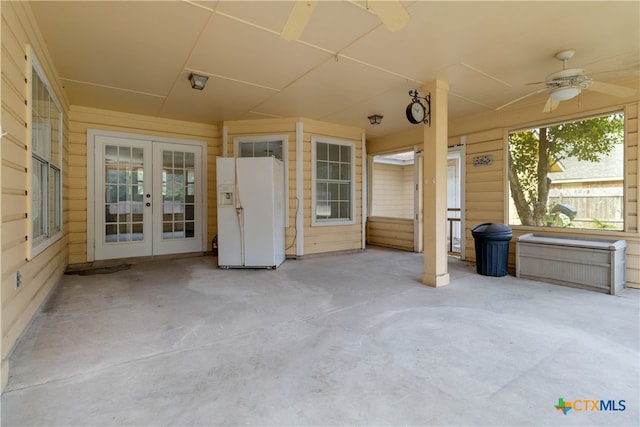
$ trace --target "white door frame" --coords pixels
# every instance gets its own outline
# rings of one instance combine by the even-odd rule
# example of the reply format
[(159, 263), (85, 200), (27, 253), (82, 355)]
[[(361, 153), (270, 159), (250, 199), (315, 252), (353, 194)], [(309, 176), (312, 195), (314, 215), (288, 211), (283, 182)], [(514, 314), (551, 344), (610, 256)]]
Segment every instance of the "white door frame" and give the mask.
[(423, 196), (424, 156), (424, 152), (416, 147), (414, 154), (414, 252), (423, 253), (423, 207), (424, 203)]
[(102, 136), (118, 138), (139, 140), (149, 144), (150, 146), (155, 142), (163, 142), (173, 144), (178, 144), (196, 146), (200, 146), (202, 151), (201, 163), (202, 167), (202, 175), (201, 179), (202, 189), (201, 214), (201, 228), (202, 246), (201, 250), (206, 251), (208, 247), (207, 237), (208, 231), (207, 227), (208, 217), (208, 194), (207, 183), (208, 179), (207, 162), (207, 143), (203, 141), (193, 140), (188, 140), (155, 136), (103, 130), (95, 129), (87, 129), (87, 262), (95, 261), (95, 195), (93, 190), (95, 186), (95, 140), (96, 136)]
[(465, 166), (465, 152), (466, 154), (465, 145), (465, 137), (461, 136), (459, 144), (448, 148), (448, 159), (457, 158), (459, 166), (460, 214), (460, 259), (464, 260), (465, 258), (466, 233), (465, 222)]

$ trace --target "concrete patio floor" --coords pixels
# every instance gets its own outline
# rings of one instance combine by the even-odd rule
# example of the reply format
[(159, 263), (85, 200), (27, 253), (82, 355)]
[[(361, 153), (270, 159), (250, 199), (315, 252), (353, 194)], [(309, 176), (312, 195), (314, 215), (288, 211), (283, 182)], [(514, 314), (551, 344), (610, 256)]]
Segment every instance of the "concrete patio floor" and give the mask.
[[(11, 357), (9, 384), (2, 397), (2, 425), (433, 425), (640, 425), (639, 291), (629, 289), (614, 296), (510, 277), (495, 278), (476, 275), (474, 266), (450, 258), (451, 285), (436, 289), (421, 285), (422, 255), (374, 247), (360, 253), (288, 260), (277, 270), (219, 270), (210, 256), (140, 261), (127, 270), (88, 276), (67, 275), (21, 339)], [(566, 414), (554, 408), (560, 397), (565, 401), (590, 400), (624, 401), (624, 411), (580, 411), (582, 403)]]

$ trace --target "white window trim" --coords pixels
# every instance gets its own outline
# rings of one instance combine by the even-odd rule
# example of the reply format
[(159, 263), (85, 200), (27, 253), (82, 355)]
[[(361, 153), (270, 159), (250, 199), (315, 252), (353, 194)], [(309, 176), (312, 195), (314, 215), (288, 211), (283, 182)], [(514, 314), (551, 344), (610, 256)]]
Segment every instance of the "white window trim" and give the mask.
[[(63, 178), (64, 174), (62, 158), (63, 144), (63, 134), (64, 112), (54, 92), (42, 67), (36, 57), (30, 45), (27, 50), (28, 62), (30, 64), (29, 73), (29, 83), (27, 88), (28, 92), (27, 97), (29, 104), (29, 126), (27, 127), (28, 153), (29, 164), (28, 168), (27, 181), (28, 195), (27, 199), (29, 224), (28, 225), (28, 260), (31, 260), (63, 237), (64, 218), (63, 195)], [(60, 172), (59, 204), (60, 208), (60, 229), (46, 236), (40, 236), (34, 239), (33, 237), (32, 220), (33, 215), (32, 208), (32, 190), (31, 173), (33, 154), (31, 138), (31, 129), (33, 124), (32, 109), (32, 91), (33, 79), (30, 77), (34, 69), (46, 88), (60, 114), (59, 139), (60, 146), (57, 166)]]
[(570, 122), (584, 120), (618, 114), (623, 114), (623, 160), (623, 199), (622, 203), (623, 207), (622, 215), (623, 229), (575, 228), (570, 228), (550, 226), (530, 226), (518, 224), (510, 224), (511, 220), (510, 206), (512, 201), (509, 178), (509, 166), (507, 166), (504, 171), (505, 176), (504, 183), (505, 206), (503, 215), (505, 219), (504, 223), (515, 229), (561, 232), (562, 234), (566, 230), (577, 232), (595, 233), (604, 235), (612, 233), (626, 232), (629, 224), (627, 213), (624, 208), (628, 202), (627, 195), (628, 178), (626, 168), (626, 161), (628, 149), (628, 116), (629, 112), (627, 108), (623, 107), (607, 108), (585, 112), (581, 112), (570, 115), (558, 117), (552, 120), (540, 120), (517, 126), (517, 127), (503, 129), (503, 152), (507, 153), (510, 148), (509, 139), (510, 133), (521, 132), (536, 128), (548, 127)]
[[(324, 137), (312, 136), (311, 139), (311, 189), (312, 197), (311, 214), (312, 226), (334, 226), (351, 225), (356, 224), (356, 196), (356, 184), (355, 173), (356, 169), (355, 158), (356, 144), (351, 141), (342, 140)], [(351, 166), (350, 170), (351, 190), (351, 220), (317, 220), (316, 215), (316, 173), (317, 163), (316, 146), (318, 142), (337, 145), (346, 145), (351, 147)]]
[(240, 152), (240, 144), (245, 142), (250, 143), (263, 142), (282, 141), (283, 154), (284, 174), (285, 185), (284, 192), (285, 196), (284, 200), (285, 228), (289, 228), (289, 179), (288, 146), (288, 135), (284, 134), (276, 134), (272, 135), (265, 135), (243, 136), (233, 137), (233, 156), (237, 158)]

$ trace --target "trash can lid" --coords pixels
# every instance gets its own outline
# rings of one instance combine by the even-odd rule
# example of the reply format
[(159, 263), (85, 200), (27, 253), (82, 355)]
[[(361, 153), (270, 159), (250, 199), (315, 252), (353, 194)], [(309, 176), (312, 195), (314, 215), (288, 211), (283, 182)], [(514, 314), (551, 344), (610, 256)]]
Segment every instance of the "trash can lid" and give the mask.
[(471, 230), (474, 237), (512, 237), (512, 231), (510, 227), (504, 224), (496, 223), (483, 223), (478, 225)]

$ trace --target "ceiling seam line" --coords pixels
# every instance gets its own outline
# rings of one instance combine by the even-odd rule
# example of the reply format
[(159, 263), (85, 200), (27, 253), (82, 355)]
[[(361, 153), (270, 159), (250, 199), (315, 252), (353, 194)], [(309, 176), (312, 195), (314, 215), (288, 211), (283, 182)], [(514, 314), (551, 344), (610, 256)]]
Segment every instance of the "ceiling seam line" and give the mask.
[(395, 72), (363, 61), (346, 55), (339, 54), (338, 56), (357, 63), (377, 70), (409, 81), (412, 81), (421, 85), (425, 85), (425, 82)]
[(489, 109), (494, 109), (494, 107), (488, 105), (475, 100), (458, 94), (454, 92), (450, 91), (449, 90), (449, 94), (466, 101)]
[[(333, 57), (337, 58), (341, 57), (366, 66), (406, 80), (412, 81), (422, 85), (424, 84), (424, 82), (395, 72), (366, 62), (322, 47), (314, 44), (303, 41), (296, 38), (295, 42), (315, 49), (331, 55)], [(219, 15), (235, 21), (269, 33), (280, 37), (281, 33), (240, 18), (218, 11), (213, 11), (213, 14)]]
[[(186, 66), (189, 62), (193, 55), (194, 50), (202, 38), (203, 33), (206, 31), (207, 27), (213, 18), (214, 14), (214, 10), (212, 10), (196, 3), (194, 3), (189, 0), (183, 0), (184, 2), (193, 6), (199, 7), (210, 12), (209, 16), (205, 23), (195, 39), (195, 40), (191, 47), (190, 51), (182, 65), (182, 70), (186, 70), (189, 71)], [(178, 72), (169, 90), (167, 95), (157, 110), (157, 114), (160, 115), (164, 109), (165, 105), (169, 98), (169, 96), (173, 90), (178, 82), (182, 73)]]
[(275, 92), (279, 92), (282, 90), (276, 88), (246, 81), (222, 75), (210, 73), (208, 72), (190, 68), (185, 66), (185, 70), (199, 74), (203, 74), (212, 77), (225, 80), (243, 84), (251, 86), (265, 89), (270, 90)]
[(165, 98), (168, 96), (139, 91), (101, 84), (89, 82), (73, 79), (62, 77), (60, 77), (60, 80), (88, 85), (98, 87), (133, 93), (137, 94), (142, 95), (160, 98)]
[(190, 0), (181, 0), (184, 2), (193, 6), (206, 10), (210, 12), (214, 12), (214, 10), (203, 5)]
[(280, 36), (281, 33), (248, 21), (223, 12), (217, 11), (213, 11), (214, 14), (222, 16), (235, 21), (252, 27), (258, 29), (262, 30), (275, 35)]
[[(305, 77), (314, 70), (332, 59), (333, 58), (327, 58), (308, 70), (300, 76), (287, 84), (282, 88), (279, 92), (286, 89), (294, 84), (298, 81)], [(259, 107), (259, 105), (263, 104), (273, 97), (278, 94), (275, 93), (263, 100), (253, 106), (250, 110), (253, 110)]]
[(468, 64), (464, 62), (459, 62), (460, 65), (480, 74), (505, 86), (510, 88), (514, 87), (512, 85), (504, 81), (485, 72)]

